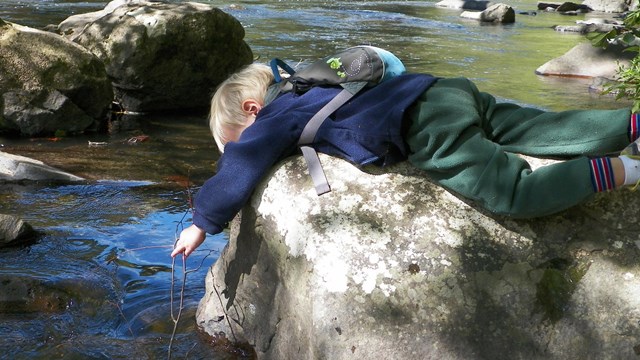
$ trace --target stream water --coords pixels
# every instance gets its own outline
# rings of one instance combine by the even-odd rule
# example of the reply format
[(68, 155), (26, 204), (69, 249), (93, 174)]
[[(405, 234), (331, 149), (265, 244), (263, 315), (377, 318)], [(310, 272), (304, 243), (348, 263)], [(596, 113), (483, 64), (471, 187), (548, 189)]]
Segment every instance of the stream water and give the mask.
[[(188, 225), (188, 187), (194, 191), (211, 173), (217, 156), (203, 116), (163, 115), (144, 116), (135, 131), (59, 139), (12, 139), (0, 137), (0, 150), (32, 157), (89, 179), (83, 184), (57, 186), (28, 184), (0, 185), (0, 213), (18, 214), (44, 235), (30, 246), (0, 250), (0, 282), (18, 278), (47, 290), (54, 299), (46, 311), (36, 311), (27, 305), (0, 305), (0, 359), (108, 359), (113, 358), (144, 359), (166, 358), (173, 325), (170, 315), (171, 260), (168, 255), (178, 226), (184, 217)], [(624, 105), (588, 91), (589, 80), (548, 78), (535, 75), (534, 70), (546, 61), (560, 55), (584, 39), (580, 35), (556, 33), (549, 28), (556, 24), (571, 24), (592, 14), (570, 17), (557, 14), (517, 15), (515, 24), (503, 26), (489, 25), (459, 18), (459, 11), (437, 8), (434, 1), (288, 1), (244, 0), (232, 5), (222, 1), (200, 1), (217, 5), (240, 20), (246, 29), (246, 40), (260, 60), (278, 57), (292, 62), (305, 61), (353, 44), (370, 43), (396, 52), (411, 70), (442, 76), (465, 76), (474, 80), (481, 89), (507, 100), (553, 110), (573, 108), (610, 108)], [(208, 238), (203, 250), (189, 258), (188, 269), (200, 269), (189, 274), (184, 298), (185, 308), (172, 350), (176, 358), (226, 358), (234, 356), (216, 351), (197, 333), (194, 318), (197, 303), (203, 294), (203, 278), (227, 240), (225, 234)], [(102, 9), (107, 1), (57, 0), (1, 0), (0, 18), (37, 28), (58, 23), (69, 15)], [(535, 11), (535, 0), (507, 2), (519, 11)], [(88, 141), (107, 141), (108, 147), (88, 147)], [(133, 143), (127, 140), (139, 135), (149, 136), (147, 141)]]

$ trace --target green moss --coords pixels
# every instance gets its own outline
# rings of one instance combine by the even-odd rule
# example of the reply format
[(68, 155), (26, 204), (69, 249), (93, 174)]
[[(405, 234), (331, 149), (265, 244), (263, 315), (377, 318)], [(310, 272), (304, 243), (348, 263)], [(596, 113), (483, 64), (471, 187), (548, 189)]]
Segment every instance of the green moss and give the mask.
[(68, 83), (71, 79), (69, 78), (65, 78), (65, 75), (76, 72), (72, 65), (60, 59), (56, 59), (51, 62), (48, 68), (44, 69), (42, 73), (41, 81), (44, 87), (51, 88), (66, 88), (70, 86)]
[(561, 259), (553, 259), (540, 265), (539, 268), (544, 269), (542, 277), (536, 286), (536, 311), (544, 313), (545, 318), (552, 322), (556, 322), (561, 319), (569, 308), (571, 298), (579, 282), (587, 272), (589, 267), (589, 263), (585, 261), (571, 262), (566, 259)]

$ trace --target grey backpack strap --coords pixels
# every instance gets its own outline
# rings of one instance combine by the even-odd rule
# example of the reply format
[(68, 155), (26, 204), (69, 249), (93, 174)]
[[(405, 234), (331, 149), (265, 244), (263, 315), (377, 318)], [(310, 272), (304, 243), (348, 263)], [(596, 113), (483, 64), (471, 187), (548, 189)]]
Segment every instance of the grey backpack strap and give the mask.
[(315, 187), (318, 196), (331, 191), (331, 190), (321, 165), (317, 152), (310, 146), (313, 142), (319, 128), (326, 119), (334, 112), (353, 97), (354, 93), (344, 89), (311, 118), (303, 130), (298, 143), (302, 151)]
[(326, 193), (331, 191), (330, 187), (321, 165), (317, 152), (312, 147), (308, 146), (301, 146), (300, 148), (306, 161), (308, 169), (312, 179), (318, 196)]

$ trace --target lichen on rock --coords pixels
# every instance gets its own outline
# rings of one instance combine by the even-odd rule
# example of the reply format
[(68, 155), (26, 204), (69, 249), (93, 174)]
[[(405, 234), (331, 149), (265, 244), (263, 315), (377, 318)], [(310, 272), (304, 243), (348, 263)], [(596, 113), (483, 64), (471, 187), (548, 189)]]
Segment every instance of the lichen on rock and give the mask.
[(493, 215), (431, 183), (425, 174), (405, 163), (383, 170), (372, 168), (359, 169), (342, 160), (320, 155), (333, 192), (317, 197), (302, 158), (290, 158), (281, 164), (265, 179), (232, 227), (229, 243), (206, 277), (207, 294), (200, 303), (197, 316), (199, 326), (211, 335), (221, 332), (254, 346), (259, 358), (342, 359), (354, 357), (396, 359), (419, 358), (502, 358), (506, 353), (515, 358), (576, 359), (595, 357), (633, 357), (640, 332), (640, 267), (636, 216), (640, 208), (636, 193), (616, 192), (596, 197), (589, 202), (554, 216), (522, 221)]

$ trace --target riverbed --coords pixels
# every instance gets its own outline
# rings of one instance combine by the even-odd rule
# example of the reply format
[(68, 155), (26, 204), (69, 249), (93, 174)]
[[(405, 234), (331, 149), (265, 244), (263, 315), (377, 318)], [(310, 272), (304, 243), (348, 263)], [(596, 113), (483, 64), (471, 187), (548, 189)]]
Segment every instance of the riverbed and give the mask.
[[(0, 359), (90, 358), (95, 359), (127, 358), (138, 359), (166, 358), (173, 328), (170, 305), (172, 262), (168, 255), (179, 226), (190, 224), (189, 196), (213, 173), (217, 154), (203, 114), (173, 114), (140, 116), (136, 127), (111, 134), (92, 134), (71, 138), (0, 139), (0, 150), (30, 156), (86, 178), (87, 182), (71, 185), (22, 184), (0, 186), (0, 212), (21, 216), (43, 234), (34, 245), (0, 250), (0, 277), (26, 278), (44, 288), (55, 290), (64, 303), (48, 312), (4, 309), (0, 314)], [(568, 24), (595, 15), (565, 16), (537, 11), (533, 0), (508, 2), (520, 12), (514, 25), (489, 25), (459, 18), (460, 11), (438, 8), (433, 1), (256, 1), (208, 1), (239, 19), (246, 29), (246, 39), (259, 62), (278, 57), (292, 63), (305, 62), (347, 46), (365, 43), (387, 48), (402, 58), (409, 70), (447, 77), (464, 76), (473, 79), (480, 88), (504, 100), (556, 111), (571, 108), (611, 108), (625, 105), (589, 91), (590, 81), (583, 79), (549, 78), (536, 75), (534, 70), (548, 60), (561, 55), (585, 38), (579, 35), (553, 32), (551, 25)], [(201, 250), (189, 259), (188, 269), (199, 269), (189, 274), (184, 295), (185, 306), (173, 350), (174, 358), (225, 358), (234, 356), (214, 350), (196, 330), (194, 313), (204, 290), (205, 273), (227, 241), (226, 233), (209, 238)], [(37, 28), (60, 22), (69, 15), (102, 9), (106, 1), (3, 0), (0, 6), (0, 18)], [(180, 277), (183, 271), (179, 265), (174, 273)], [(89, 142), (107, 144), (89, 147)]]

